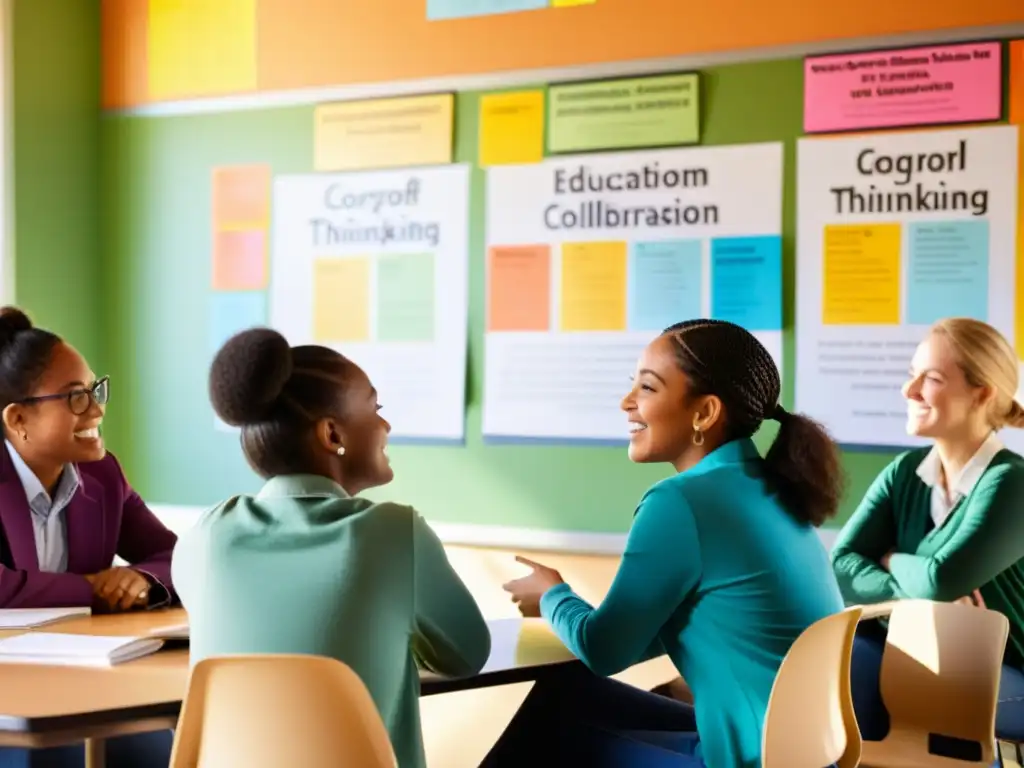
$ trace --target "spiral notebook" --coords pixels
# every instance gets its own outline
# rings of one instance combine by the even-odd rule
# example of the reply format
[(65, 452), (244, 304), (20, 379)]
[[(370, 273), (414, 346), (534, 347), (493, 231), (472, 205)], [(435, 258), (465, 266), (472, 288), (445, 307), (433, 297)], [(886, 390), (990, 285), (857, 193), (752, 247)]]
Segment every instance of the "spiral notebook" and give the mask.
[(30, 632), (0, 640), (0, 663), (11, 663), (107, 667), (137, 659), (155, 652), (163, 646), (163, 640), (157, 638), (101, 636), (37, 632)]

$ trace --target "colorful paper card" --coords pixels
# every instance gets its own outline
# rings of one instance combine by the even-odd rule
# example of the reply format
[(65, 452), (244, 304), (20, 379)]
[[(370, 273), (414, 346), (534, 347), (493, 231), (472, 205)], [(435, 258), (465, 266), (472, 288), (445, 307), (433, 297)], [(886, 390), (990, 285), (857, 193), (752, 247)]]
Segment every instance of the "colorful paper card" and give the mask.
[(564, 243), (561, 248), (562, 267), (561, 272), (561, 306), (560, 329), (564, 331), (625, 331), (626, 322), (627, 243), (612, 241), (608, 242), (584, 242)]
[(435, 297), (436, 293), (434, 253), (418, 254), (392, 254), (380, 256), (377, 261), (377, 340), (381, 342), (421, 342), (434, 340)]
[(806, 133), (849, 131), (907, 126), (937, 125), (1000, 120), (1002, 112), (1002, 76), (1001, 43), (996, 41), (810, 57), (805, 60), (804, 129)]
[(209, 301), (209, 347), (211, 355), (215, 354), (228, 339), (242, 331), (267, 324), (267, 295), (261, 291), (249, 291), (247, 292), (225, 292), (211, 293)]
[(989, 266), (989, 223), (986, 219), (977, 221), (915, 222), (909, 226), (909, 271), (907, 279), (907, 323), (929, 325), (944, 317), (954, 316), (988, 320)]
[(236, 93), (255, 90), (257, 86), (256, 19), (256, 0), (217, 0), (213, 2), (197, 0), (148, 0), (147, 46), (149, 97), (155, 101), (190, 98)]
[(540, 9), (548, 7), (548, 0), (427, 0), (427, 19), (432, 21), (517, 12)]
[(454, 129), (454, 93), (346, 102), (320, 105), (314, 111), (314, 163), (316, 171), (337, 171), (447, 164), (452, 162)]
[(488, 284), (488, 331), (550, 331), (551, 279), (551, 254), (549, 245), (522, 245), (518, 246), (492, 246), (488, 252), (487, 280)]
[(703, 273), (702, 242), (698, 240), (668, 240), (633, 243), (630, 255), (629, 296), (629, 331), (659, 331), (679, 321), (702, 316)]
[(1014, 339), (1018, 358), (1024, 362), (1024, 269), (1019, 265), (1024, 265), (1024, 39), (1011, 41), (1009, 48), (1009, 122), (1018, 126), (1018, 189), (1017, 202), (1018, 208), (1017, 225), (1016, 318)]
[(212, 262), (212, 289), (217, 290), (231, 291), (238, 290), (262, 290), (267, 287), (268, 275), (267, 242), (266, 229), (223, 231), (214, 233), (214, 240)]
[(782, 327), (782, 242), (779, 236), (748, 237), (717, 237), (711, 241), (711, 271), (712, 317), (741, 325), (751, 331), (775, 331)]
[(271, 200), (271, 168), (266, 165), (240, 165), (215, 168), (212, 173), (213, 230), (266, 228), (269, 224)]
[(366, 258), (319, 258), (313, 262), (313, 305), (312, 309), (313, 337), (318, 343), (368, 341), (370, 337), (370, 260)]
[(539, 90), (513, 92), (482, 95), (480, 100), (479, 163), (481, 167), (504, 164), (536, 163), (544, 158), (544, 92)]
[(824, 228), (823, 325), (863, 325), (898, 324), (900, 319), (901, 245), (901, 226), (897, 224), (856, 224), (852, 225), (829, 225)]
[(700, 138), (699, 113), (699, 78), (696, 72), (637, 78), (627, 78), (594, 82), (551, 85), (548, 90), (547, 150), (552, 154), (599, 150), (672, 146), (697, 143)]

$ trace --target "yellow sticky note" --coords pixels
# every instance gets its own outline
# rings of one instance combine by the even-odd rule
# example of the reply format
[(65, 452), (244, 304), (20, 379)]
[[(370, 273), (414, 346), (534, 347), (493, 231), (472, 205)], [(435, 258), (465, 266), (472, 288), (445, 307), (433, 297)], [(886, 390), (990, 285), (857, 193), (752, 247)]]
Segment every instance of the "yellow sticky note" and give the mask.
[(567, 7), (592, 4), (596, 4), (596, 0), (552, 0), (552, 7)]
[(255, 90), (257, 83), (256, 32), (256, 0), (149, 0), (148, 35), (149, 97), (156, 101), (236, 93)]
[(870, 325), (899, 324), (900, 318), (901, 231), (900, 224), (882, 224), (830, 225), (824, 229), (823, 320), (824, 325)]
[(443, 164), (452, 163), (454, 126), (454, 93), (357, 101), (320, 105), (314, 110), (314, 164), (317, 171), (333, 171)]
[(627, 259), (627, 243), (615, 241), (606, 242), (564, 243), (562, 249), (560, 327), (562, 331), (626, 331)]
[(369, 340), (369, 293), (370, 263), (368, 258), (327, 258), (315, 259), (313, 267), (313, 334), (315, 341), (323, 343)]
[(544, 148), (544, 93), (538, 90), (483, 95), (480, 100), (479, 165), (483, 167), (502, 164), (535, 163), (543, 160)]

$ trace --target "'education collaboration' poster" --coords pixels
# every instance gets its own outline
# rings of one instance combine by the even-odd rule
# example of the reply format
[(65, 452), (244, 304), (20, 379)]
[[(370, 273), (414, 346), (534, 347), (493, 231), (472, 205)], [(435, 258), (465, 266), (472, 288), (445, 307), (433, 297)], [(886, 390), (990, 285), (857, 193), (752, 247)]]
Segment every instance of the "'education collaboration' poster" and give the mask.
[(568, 156), (530, 165), (492, 167), (488, 172), (487, 223), (487, 306), (483, 427), (485, 438), (625, 443), (628, 437), (626, 420), (619, 408), (642, 348), (668, 325), (691, 318), (710, 317), (736, 322), (757, 334), (781, 366), (782, 293), (781, 238), (783, 145), (765, 144)]

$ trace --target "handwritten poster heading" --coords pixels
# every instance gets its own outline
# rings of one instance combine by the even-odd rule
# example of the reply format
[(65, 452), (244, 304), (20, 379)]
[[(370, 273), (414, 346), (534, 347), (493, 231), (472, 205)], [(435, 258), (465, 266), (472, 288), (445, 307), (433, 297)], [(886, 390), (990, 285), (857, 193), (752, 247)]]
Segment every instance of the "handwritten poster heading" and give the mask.
[(1002, 75), (1001, 46), (997, 41), (811, 57), (805, 60), (804, 130), (806, 134), (897, 127), (992, 121), (1000, 119), (1002, 107)]

